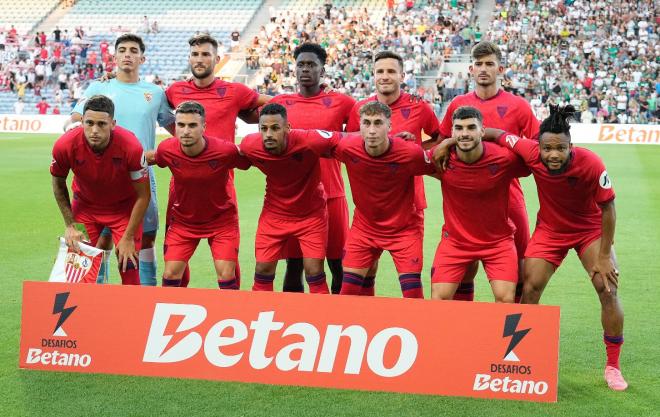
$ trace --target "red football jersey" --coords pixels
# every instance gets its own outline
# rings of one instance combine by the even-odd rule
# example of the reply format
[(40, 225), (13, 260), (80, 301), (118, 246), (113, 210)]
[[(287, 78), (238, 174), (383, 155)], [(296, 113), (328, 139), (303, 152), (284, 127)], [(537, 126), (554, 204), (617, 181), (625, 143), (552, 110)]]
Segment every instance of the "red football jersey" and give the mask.
[(414, 199), (416, 191), (414, 185), (415, 177), (436, 172), (430, 157), (419, 145), (397, 138), (390, 138), (390, 147), (386, 153), (377, 157), (369, 156), (364, 147), (362, 136), (353, 134), (346, 137), (340, 142), (333, 152), (336, 158), (343, 162), (346, 166), (355, 206), (353, 226), (366, 233), (377, 236), (396, 237), (419, 233)]
[(559, 233), (578, 233), (599, 230), (601, 226), (601, 210), (598, 204), (604, 204), (613, 200), (615, 196), (611, 181), (602, 160), (594, 153), (584, 148), (574, 147), (571, 153), (571, 159), (566, 170), (560, 174), (550, 174), (546, 166), (541, 162), (538, 142), (521, 138), (508, 133), (501, 136), (498, 141), (502, 145), (508, 147), (523, 158), (533, 173), (536, 184), (540, 207), (537, 217), (537, 226)]
[(147, 165), (142, 146), (134, 134), (126, 129), (116, 126), (112, 131), (109, 146), (101, 153), (97, 153), (92, 150), (84, 136), (83, 126), (69, 130), (55, 142), (52, 153), (53, 157), (50, 168), (51, 175), (66, 178), (70, 170), (75, 174), (72, 184), (73, 200), (77, 200), (81, 207), (97, 213), (109, 213), (125, 210), (133, 205), (136, 199), (136, 195), (132, 182), (148, 181)]
[[(390, 134), (395, 135), (400, 132), (406, 131), (415, 135), (417, 145), (422, 143), (422, 131), (427, 135), (433, 137), (439, 134), (439, 123), (437, 118), (430, 105), (425, 101), (411, 102), (411, 95), (401, 91), (400, 97), (388, 107), (392, 110), (391, 123), (391, 129)], [(351, 112), (348, 123), (346, 127), (347, 132), (358, 132), (360, 127), (359, 108), (368, 102), (377, 100), (377, 96), (375, 95), (355, 104)], [(420, 177), (415, 180), (415, 205), (418, 210), (425, 209), (427, 206), (425, 197), (423, 179)]]
[[(326, 93), (322, 91), (313, 97), (305, 97), (299, 94), (283, 94), (274, 97), (270, 102), (283, 105), (287, 110), (288, 121), (293, 129), (320, 129), (328, 131), (342, 131), (347, 123), (350, 112), (356, 102), (352, 97), (334, 92)], [(339, 161), (333, 159), (324, 158), (320, 159), (321, 167), (321, 181), (324, 187), (327, 198), (343, 197), (345, 193), (343, 180)]]
[(338, 143), (343, 134), (317, 130), (290, 130), (287, 139), (286, 148), (282, 155), (275, 155), (268, 152), (264, 149), (261, 133), (256, 133), (245, 136), (240, 145), (241, 152), (258, 168), (266, 175), (266, 191), (264, 202), (263, 211), (273, 215), (287, 219), (305, 217), (312, 213), (322, 211), (326, 199), (323, 187), (320, 181), (320, 169), (319, 158), (323, 155), (329, 156), (331, 151)]
[(470, 164), (465, 163), (458, 158), (455, 148), (451, 151), (447, 169), (439, 174), (442, 190), (444, 224), (442, 230), (442, 237), (451, 239), (459, 245), (478, 248), (493, 244), (508, 238), (513, 239), (514, 227), (508, 218), (510, 181), (514, 178), (531, 174), (522, 159), (493, 143), (484, 142), (484, 152), (480, 159)]
[(235, 136), (235, 125), (238, 114), (241, 110), (248, 110), (255, 107), (259, 96), (257, 92), (242, 84), (217, 79), (207, 87), (201, 88), (197, 87), (193, 80), (176, 82), (166, 89), (166, 95), (170, 105), (174, 108), (183, 102), (192, 100), (202, 104), (206, 113), (206, 135), (234, 142)]
[(199, 155), (191, 157), (182, 152), (179, 139), (172, 137), (160, 143), (155, 154), (155, 159), (158, 166), (169, 168), (174, 179), (174, 190), (172, 208), (168, 224), (179, 223), (192, 232), (198, 234), (212, 234), (220, 229), (224, 225), (238, 222), (237, 207), (230, 194), (226, 185), (229, 181), (229, 170), (234, 168), (247, 169), (250, 165), (249, 161), (240, 154), (236, 145), (217, 138), (205, 137), (206, 145), (204, 149)]
[[(501, 129), (529, 139), (535, 139), (538, 135), (540, 125), (538, 120), (533, 113), (529, 104), (525, 99), (500, 89), (496, 95), (486, 100), (480, 98), (473, 92), (455, 97), (450, 103), (440, 126), (440, 134), (443, 138), (452, 137), (452, 119), (454, 111), (458, 108), (464, 106), (471, 106), (480, 110), (484, 118), (483, 123), (484, 127)], [(511, 197), (511, 206), (524, 207), (524, 196), (520, 183), (517, 179), (511, 182)]]

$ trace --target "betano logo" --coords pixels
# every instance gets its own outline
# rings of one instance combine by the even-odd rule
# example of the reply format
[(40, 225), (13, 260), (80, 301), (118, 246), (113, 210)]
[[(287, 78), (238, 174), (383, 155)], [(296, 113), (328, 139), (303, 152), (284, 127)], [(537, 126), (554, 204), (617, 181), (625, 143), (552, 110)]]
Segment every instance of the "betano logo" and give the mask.
[(521, 318), (522, 314), (519, 313), (506, 316), (504, 327), (503, 336), (504, 338), (511, 337), (511, 338), (503, 359), (507, 361), (519, 362), (520, 360), (513, 350), (518, 345), (531, 329), (517, 330), (516, 329)]
[[(157, 303), (155, 309), (143, 357), (145, 363), (171, 363), (184, 361), (194, 357), (202, 348), (207, 361), (217, 367), (233, 367), (247, 356), (247, 365), (256, 370), (264, 369), (274, 364), (277, 369), (285, 372), (294, 370), (305, 372), (332, 373), (334, 368), (341, 337), (345, 337), (351, 341), (343, 373), (357, 375), (361, 373), (365, 355), (368, 368), (377, 375), (384, 377), (398, 377), (411, 369), (417, 357), (418, 342), (414, 334), (405, 328), (391, 327), (381, 330), (369, 340), (366, 329), (359, 325), (329, 325), (322, 331), (312, 324), (304, 322), (288, 324), (275, 320), (274, 311), (263, 311), (249, 324), (234, 318), (225, 318), (212, 325), (204, 335), (192, 330), (206, 321), (207, 311), (202, 305)], [(282, 330), (281, 337), (296, 335), (302, 337), (303, 341), (287, 344), (271, 357), (266, 354), (271, 334)], [(385, 351), (393, 338), (399, 338), (399, 348), (397, 360), (388, 367), (384, 362)], [(226, 348), (251, 338), (249, 346), (240, 353), (228, 354)], [(174, 316), (180, 316), (180, 321), (175, 330), (169, 332), (170, 319)], [(176, 343), (170, 344), (175, 336)]]
[(67, 334), (62, 327), (64, 323), (78, 306), (69, 307), (65, 308), (66, 302), (70, 294), (69, 292), (56, 294), (54, 304), (53, 310), (53, 314), (60, 314), (52, 336), (67, 337)]

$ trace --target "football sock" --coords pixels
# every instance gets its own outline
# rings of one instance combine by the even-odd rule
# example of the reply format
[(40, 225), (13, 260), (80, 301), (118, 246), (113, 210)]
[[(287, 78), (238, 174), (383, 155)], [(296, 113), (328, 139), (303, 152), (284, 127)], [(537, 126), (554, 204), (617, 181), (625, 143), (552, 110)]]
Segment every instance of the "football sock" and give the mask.
[(269, 275), (254, 273), (254, 284), (252, 288), (253, 291), (273, 291), (273, 282), (275, 278), (275, 274)]
[(405, 298), (424, 298), (420, 273), (410, 273), (406, 274), (402, 274), (399, 276), (399, 280), (404, 299)]
[(621, 347), (624, 340), (623, 335), (617, 336), (609, 336), (604, 333), (604, 342), (606, 346), (607, 361), (606, 365), (611, 366), (617, 369), (620, 369), (619, 359)]
[(365, 296), (374, 296), (375, 294), (375, 276), (366, 276), (363, 283), (362, 290), (360, 294), (360, 295)]
[(332, 294), (339, 294), (340, 292), (343, 278), (343, 274), (342, 259), (328, 259), (327, 261), (329, 268), (331, 272), (332, 278), (331, 288)]
[(320, 274), (314, 275), (306, 275), (306, 280), (308, 284), (310, 292), (311, 293), (329, 294), (329, 290), (327, 285), (325, 272), (321, 272)]
[(97, 279), (97, 283), (103, 284), (108, 283), (109, 278), (110, 258), (112, 255), (113, 250), (104, 250), (103, 260), (100, 267), (99, 272)]
[(181, 285), (181, 279), (174, 279), (163, 276), (162, 279), (162, 286), (165, 287), (180, 287)]
[(122, 272), (120, 264), (119, 267), (119, 271), (122, 281), (122, 285), (140, 285), (140, 281), (139, 272), (135, 264), (129, 259), (127, 262), (126, 272)]
[(284, 292), (304, 292), (304, 287), (302, 279), (303, 273), (303, 258), (291, 258), (287, 260), (286, 265), (286, 271), (284, 276), (283, 289)]
[(454, 295), (452, 300), (465, 301), (474, 301), (474, 282), (466, 282), (468, 283), (461, 282)]
[(344, 271), (343, 276), (343, 280), (341, 288), (340, 294), (345, 295), (361, 295), (363, 285), (365, 278), (358, 274), (350, 272)]
[(157, 284), (156, 276), (157, 264), (155, 257), (155, 250), (152, 246), (152, 248), (147, 248), (139, 250), (139, 273), (141, 285), (146, 286), (156, 286)]
[(238, 290), (239, 286), (238, 282), (236, 278), (229, 278), (231, 279), (223, 280), (218, 280), (218, 285), (220, 289), (231, 290)]

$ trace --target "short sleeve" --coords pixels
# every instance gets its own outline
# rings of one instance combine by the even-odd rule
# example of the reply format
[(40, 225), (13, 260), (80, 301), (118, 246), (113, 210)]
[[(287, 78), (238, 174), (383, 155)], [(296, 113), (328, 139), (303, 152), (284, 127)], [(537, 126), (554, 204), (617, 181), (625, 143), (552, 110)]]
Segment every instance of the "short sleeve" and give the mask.
[(593, 166), (591, 170), (593, 174), (593, 180), (597, 182), (595, 186), (594, 199), (596, 203), (602, 205), (614, 200), (615, 196), (611, 179), (604, 164), (595, 154), (591, 163)]
[(158, 122), (161, 127), (167, 127), (171, 125), (175, 122), (175, 117), (172, 109), (169, 104), (166, 96), (164, 92), (160, 93), (159, 94), (161, 98), (159, 109), (157, 118)]
[(423, 150), (421, 146), (411, 143), (405, 143), (409, 147), (410, 159), (410, 174), (414, 176), (435, 174), (436, 168), (432, 160), (430, 151)]
[(61, 138), (55, 144), (53, 148), (52, 155), (52, 159), (50, 167), (50, 171), (51, 175), (57, 177), (66, 178), (71, 168), (70, 164), (70, 160), (63, 141)]
[(350, 111), (348, 119), (346, 123), (345, 132), (357, 132), (360, 130), (359, 123), (359, 103), (355, 103)]
[(505, 132), (497, 140), (498, 144), (511, 150), (522, 158), (528, 165), (538, 160), (539, 155), (538, 142), (529, 139), (521, 138), (511, 133)]
[(452, 136), (452, 121), (453, 113), (455, 109), (454, 100), (449, 105), (444, 116), (442, 121), (439, 126), (439, 133), (442, 138), (448, 138)]
[(239, 83), (235, 83), (234, 85), (236, 88), (236, 95), (238, 103), (238, 107), (242, 110), (247, 110), (251, 109), (255, 107), (259, 97), (259, 94), (255, 91), (244, 85)]
[(159, 167), (164, 168), (169, 166), (168, 163), (166, 156), (166, 141), (164, 141), (160, 143), (155, 151), (154, 157), (156, 163)]
[(127, 164), (130, 176), (132, 181), (137, 182), (148, 181), (148, 164), (143, 150), (136, 137), (133, 137), (134, 143), (128, 145)]
[(333, 132), (322, 130), (308, 130), (304, 132), (307, 149), (309, 149), (317, 155), (322, 156), (331, 156), (333, 149), (337, 146), (343, 135), (343, 132)]
[(423, 118), (424, 122), (423, 127), (423, 131), (432, 138), (437, 138), (440, 134), (440, 126), (437, 118), (435, 114), (431, 108), (429, 104), (424, 102), (422, 105)]

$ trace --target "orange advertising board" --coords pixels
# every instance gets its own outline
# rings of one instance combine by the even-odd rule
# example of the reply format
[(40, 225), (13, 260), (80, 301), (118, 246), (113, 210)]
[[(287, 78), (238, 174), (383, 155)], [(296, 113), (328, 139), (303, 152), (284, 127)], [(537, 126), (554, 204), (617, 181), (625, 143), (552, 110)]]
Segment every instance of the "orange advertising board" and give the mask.
[(26, 369), (186, 378), (334, 388), (550, 402), (557, 400), (559, 307), (388, 298), (151, 287), (35, 282), (24, 282), (19, 366)]

